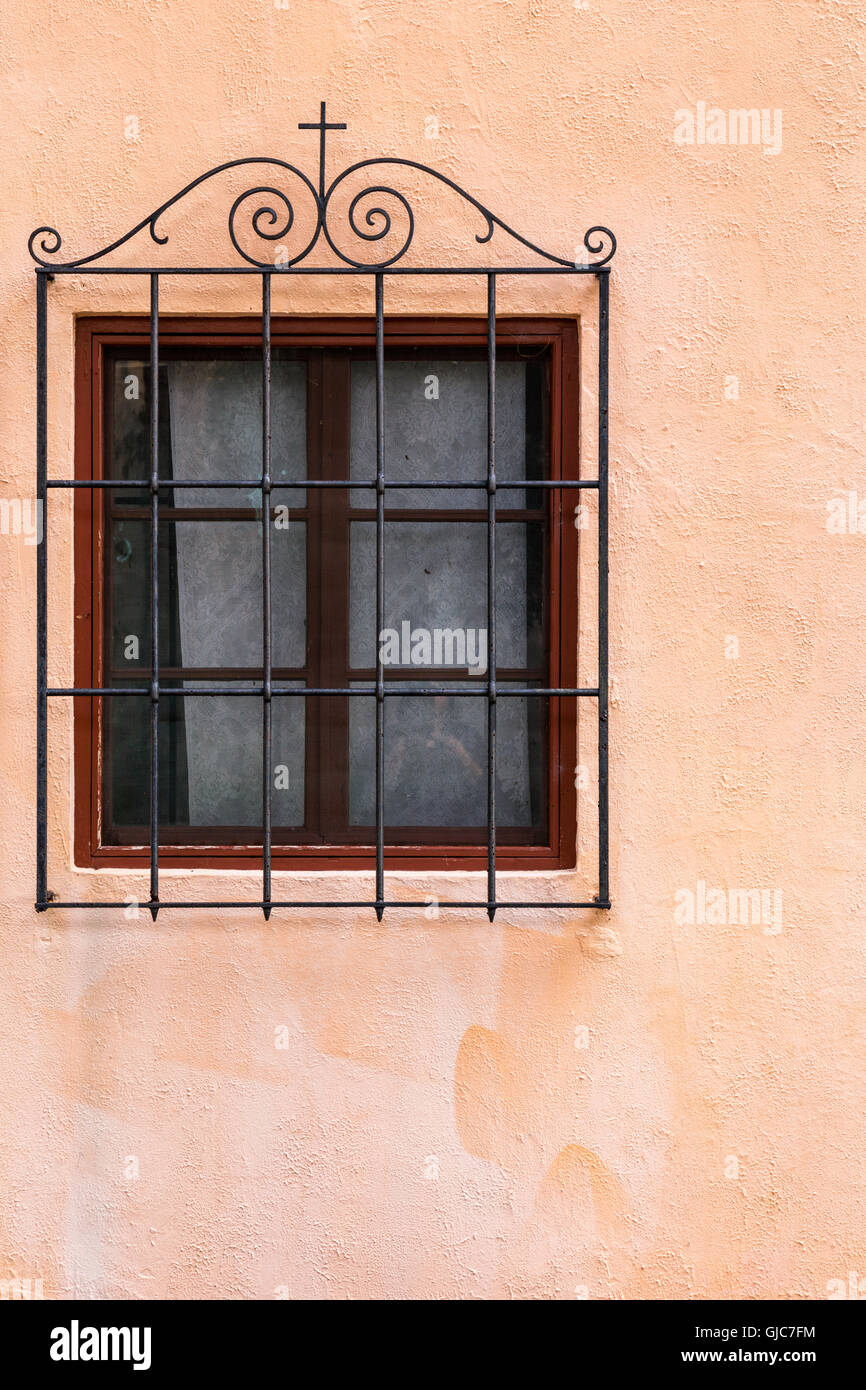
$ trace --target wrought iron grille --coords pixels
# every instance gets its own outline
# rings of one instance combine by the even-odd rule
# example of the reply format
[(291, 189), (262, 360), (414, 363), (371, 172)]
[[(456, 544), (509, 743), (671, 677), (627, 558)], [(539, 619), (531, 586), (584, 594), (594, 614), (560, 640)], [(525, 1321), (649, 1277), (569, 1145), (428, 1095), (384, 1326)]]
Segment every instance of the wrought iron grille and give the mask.
[[(385, 679), (381, 646), (377, 643), (375, 683), (343, 688), (275, 689), (272, 679), (271, 495), (279, 490), (328, 487), (369, 489), (376, 495), (376, 623), (379, 634), (385, 626), (385, 496), (391, 488), (478, 489), (487, 496), (487, 681), (478, 691), (425, 685), (411, 689), (412, 696), (462, 695), (487, 700), (487, 899), (437, 902), (440, 909), (484, 908), (492, 922), (496, 910), (609, 909), (608, 742), (608, 421), (609, 269), (617, 245), (612, 231), (595, 225), (582, 236), (588, 259), (574, 263), (537, 247), (441, 172), (410, 159), (379, 157), (357, 162), (326, 182), (327, 132), (347, 129), (344, 123), (329, 122), (322, 102), (319, 120), (297, 127), (320, 133), (317, 185), (297, 166), (273, 157), (231, 160), (205, 172), (111, 244), (78, 260), (56, 261), (63, 241), (55, 229), (42, 225), (31, 234), (27, 247), (36, 264), (37, 499), (43, 520), (37, 563), (37, 912), (53, 908), (125, 908), (127, 902), (59, 901), (47, 888), (48, 700), (58, 698), (147, 697), (150, 709), (150, 900), (144, 904), (154, 920), (166, 908), (259, 908), (267, 920), (274, 909), (373, 908), (380, 922), (386, 908), (426, 908), (428, 903), (385, 898), (385, 700), (409, 693)], [(160, 694), (158, 637), (159, 607), (158, 539), (160, 490), (181, 487), (254, 489), (262, 496), (262, 681), (254, 686), (171, 687), (171, 697), (260, 696), (262, 703), (262, 895), (260, 901), (161, 901), (158, 833)], [(375, 288), (376, 476), (368, 479), (278, 481), (271, 478), (271, 284), (273, 275), (369, 276)], [(158, 476), (160, 278), (182, 275), (257, 275), (261, 281), (262, 361), (262, 470), (256, 479), (166, 480)], [(272, 896), (272, 701), (285, 695), (312, 699), (333, 696), (375, 699), (375, 898), (356, 900), (285, 901)], [(487, 467), (485, 480), (388, 480), (385, 469), (384, 321), (386, 277), (440, 275), (481, 277), (487, 288)], [(139, 480), (48, 478), (47, 286), (58, 275), (148, 276), (150, 287), (150, 476)], [(588, 275), (595, 277), (598, 296), (598, 462), (596, 478), (504, 481), (496, 473), (496, 295), (499, 276)], [(497, 701), (524, 695), (552, 700), (595, 698), (598, 710), (598, 892), (590, 901), (508, 901), (497, 898), (496, 777)], [(150, 618), (151, 678), (149, 687), (49, 687), (47, 664), (47, 502), (50, 489), (143, 488), (150, 496)], [(598, 686), (498, 688), (496, 674), (496, 535), (498, 491), (527, 486), (595, 490), (598, 494)], [(274, 198), (281, 209), (262, 203), (251, 216), (252, 231), (264, 242), (282, 241), (295, 223), (295, 209), (285, 191), (260, 183), (237, 196), (228, 215), (228, 235), (243, 264), (212, 266), (124, 266), (100, 264), (145, 229), (159, 247), (169, 240), (159, 229), (160, 218), (202, 183), (229, 169), (263, 165), (300, 179), (314, 202), (315, 226), (308, 243), (280, 265), (255, 258), (238, 240), (238, 217), (243, 204), (255, 197)], [(382, 165), (413, 169), (446, 185), (481, 215), (487, 229), (474, 240), (487, 245), (498, 230), (540, 258), (532, 265), (419, 266), (399, 264), (414, 238), (415, 220), (410, 201), (398, 188), (372, 182), (351, 198), (347, 218), (350, 231), (365, 242), (378, 242), (392, 233), (392, 216), (386, 207), (370, 205), (357, 222), (358, 205), (380, 195), (400, 207), (408, 227), (401, 245), (387, 258), (367, 264), (347, 254), (337, 243), (337, 230), (329, 221), (334, 194), (352, 174)], [(324, 266), (304, 263), (323, 237), (338, 263)]]

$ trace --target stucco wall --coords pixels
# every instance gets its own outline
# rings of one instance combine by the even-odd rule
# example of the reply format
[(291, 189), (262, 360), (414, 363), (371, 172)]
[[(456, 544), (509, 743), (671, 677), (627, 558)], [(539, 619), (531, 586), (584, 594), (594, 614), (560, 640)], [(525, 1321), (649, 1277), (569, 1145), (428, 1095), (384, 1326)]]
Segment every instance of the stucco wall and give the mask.
[[(2, 535), (0, 1011), (0, 1278), (42, 1278), (45, 1295), (145, 1297), (825, 1297), (853, 1271), (864, 1277), (864, 868), (863, 653), (866, 535), (828, 531), (828, 501), (865, 487), (862, 432), (862, 8), (853, 0), (587, 0), (480, 0), (476, 3), (274, 0), (36, 0), (7, 8), (3, 23), (0, 439), (3, 497), (32, 497), (35, 448), (34, 284), (26, 236), (42, 222), (59, 227), (70, 257), (104, 245), (202, 171), (225, 159), (266, 152), (315, 168), (315, 135), (297, 130), (323, 99), (349, 130), (330, 139), (331, 168), (381, 152), (437, 165), (529, 237), (568, 256), (593, 222), (612, 226), (620, 240), (612, 275), (612, 912), (428, 919), (417, 913), (261, 917), (34, 913), (34, 546)], [(49, 440), (53, 476), (72, 469), (72, 328), (75, 313), (146, 309), (145, 282), (60, 280), (51, 286)], [(85, 896), (146, 892), (141, 877), (76, 875), (70, 867), (69, 711), (52, 711), (50, 889)], [(700, 104), (781, 112), (782, 146), (677, 143)], [(50, 679), (72, 675), (69, 507), (52, 495)], [(587, 363), (595, 340), (591, 285), (540, 278), (501, 290), (502, 311), (579, 314)], [(214, 193), (167, 223), (178, 258), (225, 257), (225, 204)], [(472, 256), (479, 224), (443, 192), (421, 199), (431, 255)], [(483, 311), (483, 284), (393, 281), (390, 311)], [(308, 280), (275, 286), (275, 311), (368, 311), (370, 287)], [(165, 311), (252, 311), (254, 281), (164, 285)], [(761, 923), (705, 922), (699, 884), (725, 891), (766, 891)], [(581, 612), (584, 675), (592, 679), (591, 545)], [(586, 471), (593, 461), (593, 382), (584, 382)], [(592, 886), (591, 833), (568, 888)], [(202, 896), (200, 882), (167, 874), (166, 895)], [(296, 891), (311, 897), (324, 883), (309, 876)], [(256, 891), (224, 878), (208, 890)]]

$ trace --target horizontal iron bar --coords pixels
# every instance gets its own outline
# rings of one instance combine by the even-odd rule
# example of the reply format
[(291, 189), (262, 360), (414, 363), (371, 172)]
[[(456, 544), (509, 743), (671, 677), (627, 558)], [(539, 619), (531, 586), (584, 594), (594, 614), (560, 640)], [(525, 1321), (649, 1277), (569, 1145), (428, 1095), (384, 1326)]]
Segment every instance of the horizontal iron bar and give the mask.
[[(430, 901), (370, 900), (334, 901), (311, 900), (290, 902), (271, 900), (266, 904), (261, 901), (228, 901), (168, 902), (162, 900), (152, 903), (142, 900), (136, 905), (145, 911), (153, 907), (161, 911), (176, 909), (254, 909), (275, 908), (300, 909), (331, 908), (344, 909), (375, 908), (379, 907), (421, 909), (429, 908)], [(463, 901), (437, 901), (437, 907), (441, 909), (485, 909), (489, 908), (518, 910), (610, 909), (610, 901), (526, 902), (510, 902), (497, 899), (494, 903), (481, 900)], [(34, 904), (37, 911), (60, 909), (128, 909), (131, 903), (128, 899), (122, 902), (68, 902), (51, 900)]]
[[(212, 688), (196, 687), (181, 688), (150, 685), (146, 688), (137, 687), (79, 688), (47, 688), (47, 696), (65, 697), (140, 696), (150, 698), (155, 693), (161, 696), (221, 696), (256, 697), (264, 694), (264, 687), (260, 685), (239, 689), (233, 686)], [(339, 697), (376, 696), (376, 685), (365, 687), (271, 689), (271, 697)], [(537, 696), (542, 697), (598, 697), (598, 688), (536, 688), (532, 687), (508, 688), (496, 686), (496, 698)], [(389, 689), (386, 681), (385, 697), (414, 696), (471, 696), (476, 698), (489, 696), (487, 680), (475, 689), (455, 689), (447, 687), (426, 687), (407, 689)]]
[(492, 273), (498, 275), (607, 275), (610, 269), (609, 264), (597, 266), (589, 264), (571, 266), (515, 267), (411, 267), (395, 266), (345, 267), (273, 266), (203, 267), (107, 267), (64, 265), (36, 267), (35, 274), (52, 277), (59, 274), (78, 275), (153, 275), (167, 276), (180, 275), (272, 275), (288, 277), (292, 275), (401, 275), (488, 276)]
[[(558, 489), (598, 489), (598, 479), (564, 480), (548, 480), (526, 479), (522, 480), (496, 481), (496, 489), (530, 489), (535, 488)], [(488, 490), (488, 481), (440, 480), (385, 481), (385, 491), (392, 489), (414, 490), (423, 489), (461, 489)], [(271, 481), (271, 490), (318, 488), (355, 488), (376, 490), (377, 481), (358, 480), (305, 479), (291, 482), (279, 480)], [(261, 489), (261, 479), (235, 480), (168, 480), (159, 480), (158, 488), (243, 489)], [(150, 480), (100, 479), (96, 480), (49, 480), (47, 486), (51, 488), (136, 488), (143, 490), (150, 489)]]

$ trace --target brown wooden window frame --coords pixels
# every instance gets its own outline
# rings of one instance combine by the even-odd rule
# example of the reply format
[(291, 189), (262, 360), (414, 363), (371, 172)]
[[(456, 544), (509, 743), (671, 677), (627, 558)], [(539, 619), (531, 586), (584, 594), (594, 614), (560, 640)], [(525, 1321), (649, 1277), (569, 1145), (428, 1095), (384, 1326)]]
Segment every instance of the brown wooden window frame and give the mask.
[[(547, 754), (543, 783), (548, 808), (545, 843), (519, 843), (508, 829), (497, 828), (497, 865), (500, 871), (574, 869), (576, 862), (576, 765), (578, 701), (541, 698), (546, 706)], [(546, 347), (550, 354), (548, 459), (550, 479), (575, 480), (579, 477), (579, 364), (577, 322), (568, 318), (502, 317), (496, 320), (497, 349)], [(104, 476), (106, 361), (113, 350), (149, 353), (150, 321), (144, 316), (86, 316), (76, 323), (75, 479), (94, 480)], [(547, 488), (543, 501), (547, 524), (545, 607), (548, 617), (547, 668), (532, 677), (548, 687), (577, 686), (577, 508), (582, 498), (578, 490)], [(75, 697), (74, 706), (74, 854), (77, 867), (141, 869), (151, 861), (146, 827), (141, 845), (103, 842), (103, 698)], [(98, 488), (74, 491), (75, 687), (99, 689), (111, 683), (104, 658), (104, 516), (111, 490)], [(272, 316), (271, 345), (309, 350), (308, 381), (308, 456), (327, 471), (327, 459), (347, 456), (347, 441), (335, 437), (348, 420), (321, 408), (327, 387), (322, 373), (336, 369), (339, 359), (327, 357), (327, 348), (376, 348), (375, 320), (368, 318), (299, 318)], [(385, 843), (384, 866), (392, 870), (487, 870), (486, 830), (443, 831), (415, 828), (406, 843)], [(385, 351), (487, 349), (487, 320), (480, 318), (392, 317), (385, 326)], [(160, 343), (167, 348), (261, 348), (262, 321), (253, 315), (228, 318), (160, 317)], [(275, 829), (271, 853), (276, 870), (368, 870), (375, 865), (375, 843), (282, 843)], [(201, 843), (202, 836), (226, 838), (197, 826), (194, 844), (160, 840), (160, 864), (166, 868), (261, 869), (262, 843)], [(311, 592), (308, 581), (308, 664), (322, 673), (321, 686), (341, 685), (347, 673), (329, 670), (320, 637), (322, 590)], [(305, 798), (317, 780), (318, 760), (326, 756), (321, 719), (310, 717), (309, 706), (327, 703), (324, 696), (308, 699)], [(347, 699), (327, 697), (334, 710), (329, 729), (344, 727), (348, 743)], [(309, 492), (305, 509), (314, 521), (322, 493)], [(307, 538), (313, 547), (321, 545), (321, 528), (313, 524)], [(426, 509), (412, 508), (414, 520), (425, 520)], [(340, 562), (341, 583), (348, 581), (348, 564)], [(498, 667), (497, 678), (507, 682), (510, 673)], [(348, 521), (349, 498), (338, 489), (343, 500)], [(365, 672), (351, 671), (351, 679), (365, 679)], [(502, 505), (501, 520), (508, 521), (508, 505)], [(455, 520), (466, 519), (463, 510), (453, 512)], [(389, 841), (400, 831), (389, 827)], [(427, 680), (431, 671), (417, 668)]]

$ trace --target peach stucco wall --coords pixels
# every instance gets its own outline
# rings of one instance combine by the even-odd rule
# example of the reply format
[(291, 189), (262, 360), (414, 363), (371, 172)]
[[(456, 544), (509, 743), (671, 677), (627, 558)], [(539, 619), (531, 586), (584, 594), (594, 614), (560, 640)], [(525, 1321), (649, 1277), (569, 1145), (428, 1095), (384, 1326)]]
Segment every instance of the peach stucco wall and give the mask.
[[(832, 499), (866, 489), (862, 432), (862, 7), (853, 0), (474, 0), (286, 0), (35, 0), (7, 7), (2, 27), (2, 496), (32, 497), (34, 472), (34, 286), (26, 236), (42, 222), (58, 227), (70, 258), (104, 245), (206, 168), (242, 154), (274, 154), (314, 169), (315, 136), (297, 130), (323, 99), (349, 130), (330, 139), (330, 167), (385, 153), (433, 163), (530, 237), (569, 256), (593, 222), (613, 227), (611, 406), (612, 912), (439, 917), (393, 911), (380, 928), (369, 914), (212, 914), (34, 913), (34, 548), (21, 536), (0, 536), (3, 611), (0, 950), (0, 1278), (42, 1279), (45, 1297), (823, 1297), (866, 1269), (863, 1178), (866, 870), (863, 665), (866, 535), (833, 527)], [(76, 313), (145, 309), (145, 281), (59, 279), (50, 290), (50, 473), (72, 469), (72, 327)], [(143, 877), (86, 874), (71, 867), (69, 709), (52, 711), (50, 889), (74, 897), (147, 895)], [(699, 105), (781, 111), (781, 146), (679, 143), (674, 132)], [(72, 613), (68, 503), (55, 492), (49, 529), (52, 578), (51, 680), (69, 680)], [(579, 315), (586, 364), (594, 359), (593, 283), (539, 278), (500, 290), (502, 311)], [(444, 192), (419, 188), (417, 243), (433, 256), (476, 257), (479, 223)], [(225, 258), (227, 199), (214, 188), (166, 223), (175, 259)], [(388, 310), (447, 313), (483, 310), (481, 283), (389, 281)], [(308, 280), (275, 285), (277, 312), (369, 310), (369, 285)], [(162, 289), (165, 311), (251, 311), (255, 281), (177, 282)], [(576, 875), (516, 885), (543, 897), (593, 889), (591, 730), (586, 726), (585, 839)], [(765, 891), (762, 921), (744, 926), (687, 907), (700, 888)], [(166, 874), (165, 896), (256, 895), (256, 883)], [(582, 554), (582, 676), (594, 677), (591, 528)], [(402, 877), (394, 894), (483, 892), (482, 885)], [(357, 893), (357, 884), (281, 880), (285, 894)], [(592, 373), (583, 381), (585, 471), (593, 468)], [(128, 252), (141, 263), (158, 251), (149, 241)]]

